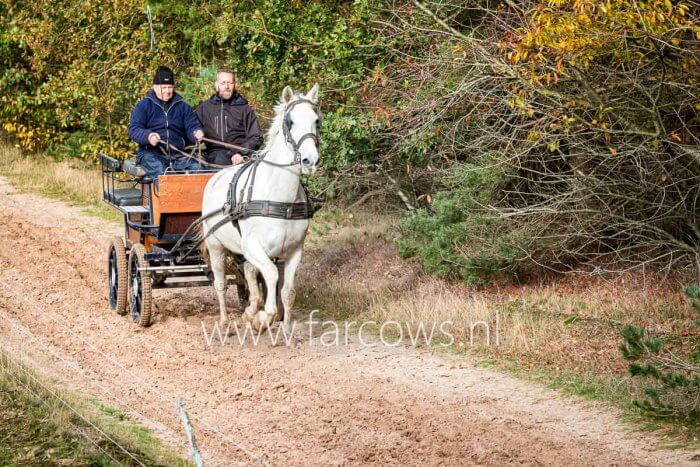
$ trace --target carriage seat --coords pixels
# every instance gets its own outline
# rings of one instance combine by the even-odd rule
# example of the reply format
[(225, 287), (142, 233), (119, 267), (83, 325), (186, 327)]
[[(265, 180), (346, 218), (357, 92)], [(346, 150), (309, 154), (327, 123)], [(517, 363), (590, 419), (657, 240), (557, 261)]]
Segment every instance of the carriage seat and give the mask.
[(145, 177), (147, 174), (145, 169), (141, 166), (136, 164), (135, 160), (129, 159), (123, 161), (122, 167), (123, 171), (128, 174), (133, 176), (139, 178)]
[(113, 203), (118, 206), (135, 206), (142, 205), (142, 192), (140, 189), (130, 188), (122, 188), (118, 189), (114, 189), (113, 192), (108, 194), (109, 201)]

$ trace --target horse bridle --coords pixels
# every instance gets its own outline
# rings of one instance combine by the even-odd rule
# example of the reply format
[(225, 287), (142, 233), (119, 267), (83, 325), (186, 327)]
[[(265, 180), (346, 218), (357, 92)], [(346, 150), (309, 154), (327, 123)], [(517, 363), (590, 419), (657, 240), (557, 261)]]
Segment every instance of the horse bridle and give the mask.
[[(299, 150), (302, 143), (307, 139), (312, 139), (318, 148), (320, 137), (319, 133), (321, 124), (322, 116), (318, 107), (313, 101), (303, 98), (299, 99), (290, 103), (284, 110), (283, 125), (283, 134), (285, 141), (292, 149), (294, 156), (293, 162), (287, 163), (278, 163), (266, 160), (265, 159), (266, 152), (256, 151), (252, 152), (251, 159), (278, 167), (290, 167), (298, 164), (301, 165), (301, 154)], [(294, 141), (291, 132), (292, 123), (290, 114), (292, 109), (300, 103), (307, 103), (311, 105), (318, 118), (318, 122), (316, 126), (316, 133), (305, 133), (298, 141)], [(249, 149), (232, 144), (228, 144), (218, 141), (202, 138), (205, 140), (226, 147), (240, 151), (250, 151)], [(183, 156), (189, 158), (202, 162), (199, 158), (194, 157), (195, 148), (190, 155), (169, 143), (167, 143), (167, 147), (179, 153)], [(208, 163), (206, 164), (220, 168), (224, 168), (229, 166), (219, 166), (215, 164)], [(161, 147), (160, 149), (167, 158), (170, 155)]]
[[(319, 134), (319, 130), (321, 119), (321, 115), (316, 104), (310, 100), (304, 98), (300, 98), (292, 102), (285, 108), (285, 112), (283, 120), (283, 133), (285, 140), (292, 150), (294, 154), (294, 159), (289, 165), (301, 164), (301, 158), (300, 147), (306, 139), (312, 139), (317, 147), (318, 146), (320, 137)], [(310, 132), (303, 135), (298, 141), (294, 141), (291, 132), (292, 123), (291, 118), (291, 112), (294, 107), (302, 103), (309, 103), (318, 117), (318, 122), (315, 133)]]

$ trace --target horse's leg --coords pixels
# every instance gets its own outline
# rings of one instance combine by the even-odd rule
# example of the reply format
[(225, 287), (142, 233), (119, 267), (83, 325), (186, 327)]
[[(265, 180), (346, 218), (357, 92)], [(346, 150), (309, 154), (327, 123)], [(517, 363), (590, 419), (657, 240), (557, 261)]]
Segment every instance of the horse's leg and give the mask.
[(258, 313), (252, 323), (253, 327), (257, 329), (269, 326), (272, 322), (277, 313), (276, 300), (276, 294), (275, 292), (279, 275), (276, 265), (270, 259), (260, 243), (254, 239), (249, 240), (245, 239), (242, 245), (245, 258), (262, 274), (267, 290), (267, 295), (265, 298), (265, 305), (264, 309)]
[(224, 330), (228, 323), (228, 319), (225, 300), (226, 285), (225, 266), (225, 262), (226, 250), (216, 241), (207, 241), (206, 245), (209, 254), (211, 270), (214, 276), (214, 287), (216, 291), (220, 309), (220, 317), (219, 324)]
[(302, 248), (300, 245), (289, 257), (285, 262), (284, 271), (284, 283), (281, 292), (281, 296), (284, 309), (284, 316), (283, 325), (287, 335), (291, 335), (291, 315), (296, 293), (294, 285), (296, 271), (302, 256)]
[(261, 300), (261, 295), (257, 281), (258, 271), (253, 264), (248, 261), (244, 262), (244, 273), (249, 292), (249, 304), (246, 308), (243, 315), (245, 321), (252, 323), (254, 318), (258, 311)]

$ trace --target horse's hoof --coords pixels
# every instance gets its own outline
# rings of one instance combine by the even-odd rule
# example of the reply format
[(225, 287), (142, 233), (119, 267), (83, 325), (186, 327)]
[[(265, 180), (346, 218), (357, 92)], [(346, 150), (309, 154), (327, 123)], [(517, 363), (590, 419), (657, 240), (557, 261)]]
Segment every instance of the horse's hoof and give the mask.
[(251, 327), (252, 327), (254, 331), (259, 332), (263, 330), (264, 330), (264, 322), (260, 320), (260, 313), (257, 313), (251, 322)]
[(266, 326), (269, 327), (275, 322), (275, 318), (277, 315), (277, 310), (273, 310), (269, 312), (266, 312), (266, 319), (265, 317)]
[(256, 329), (264, 330), (270, 328), (270, 327), (274, 321), (274, 318), (277, 312), (272, 312), (272, 313), (261, 310), (255, 317), (254, 321)]
[(228, 329), (230, 322), (231, 321), (227, 318), (228, 319), (220, 319), (218, 322), (219, 329), (222, 331), (226, 331)]
[(257, 312), (250, 307), (246, 307), (242, 317), (243, 317), (244, 321), (248, 323), (253, 323), (254, 319), (257, 314)]

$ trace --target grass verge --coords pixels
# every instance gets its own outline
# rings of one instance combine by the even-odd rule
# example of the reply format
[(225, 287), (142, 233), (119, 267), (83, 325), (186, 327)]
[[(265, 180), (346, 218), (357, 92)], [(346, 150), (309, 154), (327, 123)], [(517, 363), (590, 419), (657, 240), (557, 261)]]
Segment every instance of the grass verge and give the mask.
[(145, 428), (129, 420), (127, 416), (111, 408), (85, 400), (65, 390), (23, 365), (19, 364), (4, 352), (0, 350), (0, 465), (136, 465), (137, 461), (145, 465), (189, 465), (166, 448)]

